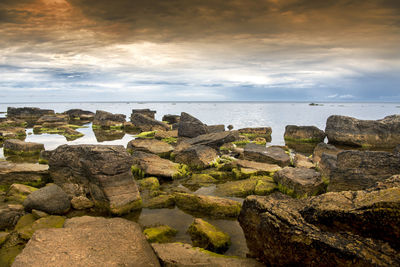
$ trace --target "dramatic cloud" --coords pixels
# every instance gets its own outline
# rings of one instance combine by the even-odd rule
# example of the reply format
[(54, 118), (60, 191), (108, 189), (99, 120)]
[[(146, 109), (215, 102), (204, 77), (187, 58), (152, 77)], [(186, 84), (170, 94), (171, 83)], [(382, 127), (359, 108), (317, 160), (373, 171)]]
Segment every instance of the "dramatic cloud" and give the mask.
[(125, 0), (1, 0), (0, 6), (0, 88), (3, 102), (12, 101), (117, 100), (326, 100), (353, 101), (362, 100), (385, 101), (400, 101), (400, 48), (400, 5), (398, 0), (339, 0), (335, 1), (287, 0), (224, 1), (214, 0), (129, 1)]

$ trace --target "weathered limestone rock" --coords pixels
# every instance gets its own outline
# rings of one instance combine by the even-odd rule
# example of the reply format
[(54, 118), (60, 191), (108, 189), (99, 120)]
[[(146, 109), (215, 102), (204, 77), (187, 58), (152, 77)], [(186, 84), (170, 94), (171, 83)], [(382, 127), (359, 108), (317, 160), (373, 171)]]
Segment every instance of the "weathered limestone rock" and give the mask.
[(123, 124), (126, 120), (126, 115), (120, 114), (115, 114), (108, 112), (100, 110), (97, 110), (95, 116), (94, 115), (93, 125), (99, 127), (107, 128), (114, 127), (122, 128)]
[(320, 173), (312, 169), (304, 168), (299, 168), (285, 167), (285, 168), (275, 173), (274, 178), (275, 182), (278, 183), (278, 187), (285, 193), (291, 195), (300, 197), (309, 196), (315, 195), (321, 193), (325, 190), (325, 185), (322, 180)]
[(94, 119), (95, 113), (91, 112), (92, 111), (87, 111), (80, 109), (71, 109), (69, 110), (64, 112), (65, 115), (66, 113), (69, 117), (71, 121), (72, 120), (90, 121)]
[(153, 119), (155, 119), (155, 115), (156, 111), (148, 109), (132, 109), (131, 117), (135, 114), (141, 114)]
[(63, 125), (67, 125), (69, 120), (69, 116), (68, 115), (60, 114), (57, 114), (53, 115), (45, 115), (41, 117), (37, 120), (36, 124), (41, 125), (46, 128), (54, 128)]
[(294, 142), (315, 143), (319, 143), (324, 141), (325, 135), (324, 131), (321, 130), (314, 126), (306, 126), (286, 125), (285, 130), (284, 137), (285, 141)]
[(313, 162), (315, 163), (319, 163), (323, 153), (336, 156), (338, 153), (342, 151), (342, 150), (339, 149), (332, 145), (324, 143), (319, 143), (315, 148), (313, 154)]
[[(159, 131), (159, 130), (155, 132), (154, 137), (155, 139), (164, 140), (162, 141), (167, 141), (166, 139), (177, 139), (178, 135), (178, 134), (177, 130), (163, 131)], [(177, 140), (173, 140), (175, 141)], [(170, 143), (169, 141), (168, 143)]]
[(167, 114), (162, 117), (162, 121), (164, 121), (168, 123), (168, 124), (172, 124), (179, 123), (180, 121), (180, 117), (179, 115), (175, 115)]
[(252, 178), (236, 181), (231, 181), (221, 184), (217, 184), (216, 194), (220, 196), (227, 196), (244, 197), (255, 194), (258, 195), (266, 195), (273, 192), (276, 188), (276, 184), (272, 178), (267, 176), (253, 176)]
[(334, 115), (328, 118), (325, 131), (328, 137), (329, 143), (363, 147), (393, 148), (400, 144), (400, 115), (392, 115), (380, 120), (359, 120), (351, 117)]
[(175, 154), (175, 161), (179, 163), (185, 164), (194, 169), (203, 169), (208, 167), (215, 163), (219, 156), (218, 155), (215, 149), (207, 146), (201, 145), (195, 145), (180, 151)]
[(266, 140), (266, 142), (271, 142), (272, 139), (271, 138), (272, 131), (271, 127), (257, 127), (255, 128), (243, 128), (238, 130), (239, 134), (242, 135), (246, 136), (249, 140), (254, 140), (259, 137), (267, 139)]
[(167, 225), (161, 225), (156, 227), (146, 228), (143, 232), (146, 237), (147, 241), (151, 243), (164, 243), (168, 242), (176, 235), (178, 231), (171, 227)]
[(10, 230), (14, 228), (14, 227), (17, 223), (20, 217), (21, 217), (25, 214), (24, 209), (22, 205), (5, 205), (7, 206), (2, 206), (0, 209), (0, 230), (4, 230), (6, 229)]
[(246, 258), (233, 257), (225, 256), (221, 257), (221, 255), (206, 251), (204, 249), (192, 247), (192, 246), (188, 244), (178, 243), (165, 243), (163, 244), (153, 243), (152, 246), (156, 254), (160, 260), (163, 266), (209, 266), (218, 266), (241, 267), (245, 266), (248, 267), (260, 267), (265, 265), (258, 262), (254, 259)]
[(244, 153), (244, 158), (247, 160), (252, 160), (265, 163), (276, 164), (282, 167), (288, 166), (290, 163), (290, 157), (282, 148), (276, 147), (267, 147), (251, 143), (245, 146)]
[(159, 140), (153, 139), (135, 139), (131, 141), (127, 144), (127, 148), (128, 152), (139, 151), (156, 154), (157, 155), (161, 157), (169, 157), (169, 156), (174, 149), (174, 147), (167, 143)]
[(170, 130), (170, 126), (160, 121), (158, 121), (152, 118), (142, 114), (138, 113), (134, 113), (131, 117), (131, 121), (135, 126), (139, 128), (143, 131), (165, 130)]
[(181, 209), (194, 213), (200, 213), (211, 217), (222, 218), (234, 218), (238, 216), (240, 212), (241, 206), (240, 202), (228, 199), (218, 197), (199, 195), (190, 194), (184, 193), (175, 193), (175, 202), (177, 206)]
[(201, 122), (201, 121), (187, 113), (183, 112), (182, 111), (180, 118), (178, 129), (178, 136), (181, 137), (187, 137), (192, 138), (196, 137), (200, 135), (203, 135), (208, 133), (207, 126)]
[(195, 247), (199, 247), (211, 251), (219, 253), (224, 253), (229, 247), (231, 243), (230, 240), (230, 236), (219, 229), (213, 225), (199, 218), (195, 218), (193, 222), (189, 227), (187, 231), (191, 237), (192, 242)]
[[(328, 191), (360, 190), (373, 186), (376, 182), (384, 180), (392, 175), (400, 173), (400, 155), (387, 152), (369, 151), (343, 151), (343, 152), (338, 153), (336, 163), (322, 164), (324, 171), (323, 170), (324, 175), (329, 175), (330, 181), (328, 187)], [(333, 169), (329, 169), (330, 166)]]
[(37, 190), (39, 190), (37, 188), (26, 185), (20, 184), (12, 184), (8, 190), (6, 194), (6, 201), (10, 202), (14, 202), (21, 203), (25, 200), (28, 195)]
[(133, 163), (133, 159), (126, 151), (123, 146), (82, 145), (62, 145), (57, 148), (52, 155), (49, 161), (49, 169), (51, 176), (55, 183), (61, 186), (70, 197), (90, 195), (95, 204), (96, 208), (103, 210), (108, 210), (112, 213), (117, 215), (127, 213), (131, 210), (140, 208), (141, 204), (141, 200), (139, 192), (131, 171), (131, 166)]
[(225, 126), (223, 125), (207, 125), (207, 129), (208, 133), (213, 133), (224, 132), (225, 130)]
[(20, 139), (24, 140), (26, 136), (26, 132), (24, 128), (16, 127), (10, 127), (6, 128), (0, 129), (0, 142), (1, 140), (14, 139)]
[(267, 265), (277, 266), (290, 265), (321, 266), (396, 266), (400, 264), (399, 241), (399, 235), (400, 187), (381, 190), (334, 192), (302, 200), (292, 199), (280, 194), (267, 197), (250, 196), (244, 201), (242, 211), (239, 217), (240, 224), (244, 231), (251, 256), (259, 258)]
[(44, 150), (44, 145), (39, 143), (29, 142), (25, 142), (18, 139), (9, 139), (4, 142), (3, 148), (5, 154), (18, 155), (25, 156), (36, 155), (40, 154), (41, 151)]
[(67, 195), (58, 185), (52, 184), (44, 187), (33, 192), (27, 196), (23, 203), (25, 210), (29, 212), (33, 209), (43, 211), (49, 214), (65, 214), (70, 208), (70, 201)]
[(138, 224), (121, 218), (113, 218), (109, 219), (98, 217), (91, 217), (86, 216), (69, 219), (64, 223), (64, 228), (58, 229), (45, 229), (37, 230), (32, 237), (21, 254), (16, 257), (13, 267), (28, 266), (32, 267), (53, 266), (63, 267), (78, 266), (114, 267), (121, 266), (160, 266), (158, 260), (144, 236)]
[(0, 185), (10, 185), (14, 183), (35, 184), (39, 184), (43, 183), (49, 179), (48, 165), (25, 163), (18, 164), (5, 161), (0, 161)]
[(132, 155), (133, 159), (133, 170), (138, 177), (151, 176), (170, 178), (174, 179), (177, 178), (185, 177), (187, 171), (184, 166), (166, 159), (163, 159), (156, 155), (139, 151), (135, 151)]

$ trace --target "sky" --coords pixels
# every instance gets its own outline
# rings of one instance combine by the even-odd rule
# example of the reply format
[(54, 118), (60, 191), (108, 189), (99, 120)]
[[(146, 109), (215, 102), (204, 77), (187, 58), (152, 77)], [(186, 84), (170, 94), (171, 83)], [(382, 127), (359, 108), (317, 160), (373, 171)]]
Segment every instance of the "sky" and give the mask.
[(167, 0), (0, 0), (0, 102), (105, 101), (359, 101), (400, 102), (400, 0)]

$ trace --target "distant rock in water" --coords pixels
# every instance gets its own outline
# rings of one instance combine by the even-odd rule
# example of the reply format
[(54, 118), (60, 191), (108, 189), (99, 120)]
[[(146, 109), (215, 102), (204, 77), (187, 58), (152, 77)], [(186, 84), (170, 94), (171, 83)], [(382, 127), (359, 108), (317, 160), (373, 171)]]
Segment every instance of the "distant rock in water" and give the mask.
[(328, 118), (325, 131), (328, 137), (329, 143), (369, 148), (369, 147), (380, 148), (395, 148), (400, 142), (400, 115), (392, 115), (380, 120), (361, 120), (345, 116), (333, 115)]
[(284, 138), (287, 143), (287, 141), (292, 142), (298, 142), (315, 143), (319, 143), (324, 141), (325, 135), (324, 131), (323, 131), (319, 129), (315, 126), (305, 126), (287, 125), (285, 128)]
[(148, 109), (132, 109), (131, 117), (135, 114), (141, 114), (153, 119), (155, 119), (155, 115), (156, 111)]
[(28, 119), (37, 119), (44, 115), (53, 115), (55, 114), (54, 110), (47, 109), (43, 109), (32, 107), (26, 107), (20, 108), (8, 107), (7, 112), (7, 117), (11, 118)]
[(94, 115), (93, 125), (97, 125), (106, 128), (108, 128), (112, 126), (118, 126), (122, 128), (123, 124), (126, 120), (126, 116), (122, 114), (115, 114), (108, 112), (100, 110), (97, 110), (95, 116)]
[(166, 130), (170, 130), (170, 126), (163, 122), (159, 121), (147, 116), (140, 113), (133, 113), (131, 117), (131, 121), (135, 126), (139, 128), (143, 131)]
[(80, 109), (71, 109), (69, 110), (64, 112), (64, 114), (68, 115), (71, 120), (93, 120), (95, 113), (91, 112), (92, 111), (87, 111)]

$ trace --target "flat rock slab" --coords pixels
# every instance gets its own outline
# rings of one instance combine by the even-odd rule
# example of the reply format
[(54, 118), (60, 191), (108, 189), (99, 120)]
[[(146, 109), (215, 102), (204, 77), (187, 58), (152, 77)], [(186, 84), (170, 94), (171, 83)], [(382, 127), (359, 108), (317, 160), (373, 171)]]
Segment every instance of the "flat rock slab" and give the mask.
[(177, 152), (175, 158), (176, 162), (185, 164), (195, 169), (202, 169), (208, 167), (214, 163), (218, 159), (218, 155), (215, 149), (207, 146), (201, 145), (194, 145), (196, 146), (191, 146), (183, 150)]
[(224, 256), (203, 250), (199, 248), (195, 248), (188, 244), (178, 243), (167, 243), (163, 244), (153, 243), (152, 246), (155, 252), (159, 258), (163, 266), (203, 266), (237, 267), (241, 267), (245, 266), (252, 267), (260, 267), (265, 265), (258, 262), (254, 259)]
[(10, 185), (14, 183), (32, 182), (35, 183), (40, 182), (46, 180), (49, 176), (48, 165), (39, 164), (23, 163), (19, 164), (6, 161), (0, 161), (0, 185)]
[(170, 154), (174, 149), (171, 145), (165, 142), (159, 140), (153, 139), (135, 139), (130, 141), (127, 145), (127, 150), (130, 151), (142, 151), (144, 152), (156, 154), (160, 156), (166, 156)]
[(133, 164), (139, 168), (146, 175), (160, 177), (174, 178), (180, 175), (179, 167), (180, 169), (180, 164), (171, 161), (166, 159), (163, 159), (156, 155), (139, 151), (135, 151), (132, 155), (133, 159)]
[(237, 166), (241, 168), (247, 168), (256, 170), (260, 172), (265, 172), (265, 174), (273, 174), (278, 171), (282, 169), (279, 165), (259, 162), (247, 160), (239, 160), (241, 159), (237, 160), (232, 162), (232, 165)]
[(227, 131), (225, 132), (221, 132), (205, 134), (197, 136), (197, 137), (186, 140), (183, 144), (185, 144), (188, 146), (199, 145), (203, 145), (211, 147), (215, 149), (217, 149), (224, 144), (238, 140), (239, 136), (238, 132), (236, 131)]
[(244, 151), (244, 158), (247, 160), (253, 160), (259, 162), (269, 163), (272, 164), (276, 164), (282, 167), (288, 166), (290, 163), (290, 157), (282, 148), (278, 147), (267, 147), (251, 143), (245, 146)]
[(80, 266), (85, 267), (96, 266), (102, 266), (106, 267), (113, 266), (160, 266), (157, 258), (142, 233), (140, 226), (136, 223), (120, 218), (115, 218), (109, 219), (98, 217), (91, 217), (85, 216), (67, 220), (62, 229), (42, 229), (36, 231), (20, 255), (18, 255), (13, 264), (14, 267), (41, 267), (46, 266), (63, 267)]
[(16, 152), (33, 152), (40, 153), (41, 150), (44, 150), (44, 145), (39, 143), (30, 142), (26, 142), (18, 139), (9, 139), (4, 142), (4, 143), (3, 147), (5, 151)]

